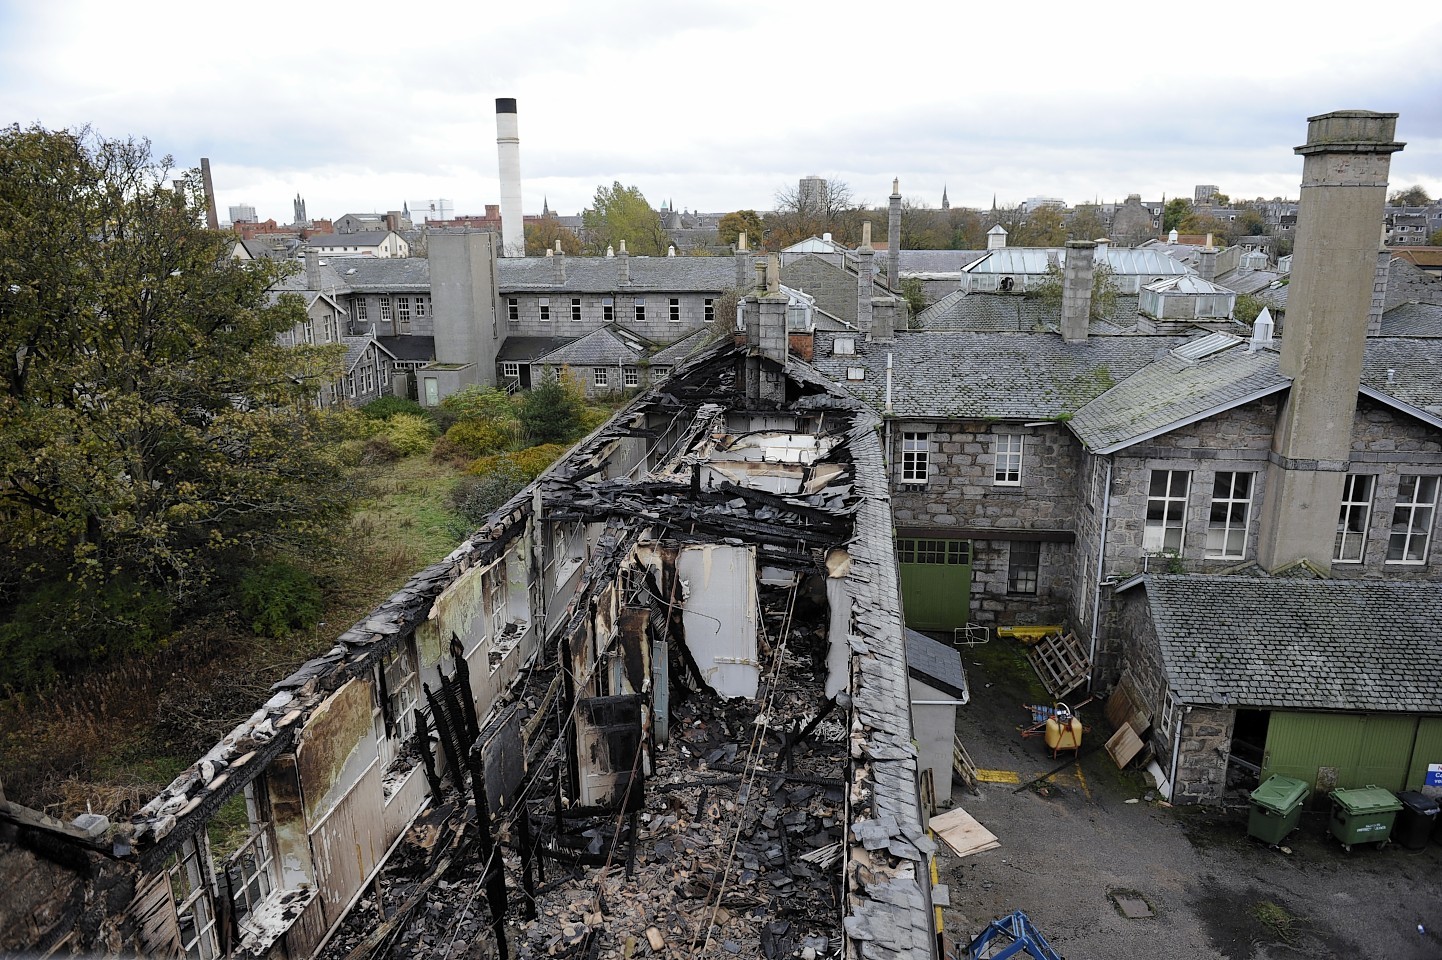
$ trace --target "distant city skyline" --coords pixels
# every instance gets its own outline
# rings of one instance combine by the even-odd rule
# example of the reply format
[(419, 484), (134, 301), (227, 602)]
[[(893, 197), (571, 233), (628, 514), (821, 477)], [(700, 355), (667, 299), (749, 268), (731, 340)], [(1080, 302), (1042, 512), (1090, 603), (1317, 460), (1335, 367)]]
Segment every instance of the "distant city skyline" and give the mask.
[(893, 12), (849, 2), (832, 3), (823, 18), (814, 7), (722, 4), (605, 6), (559, 2), (493, 10), (446, 4), (414, 11), (381, 4), (353, 3), (343, 18), (321, 5), (296, 6), (271, 19), (200, 10), (173, 17), (122, 3), (62, 0), (51, 5), (0, 3), (0, 116), (54, 128), (90, 124), (101, 136), (146, 138), (183, 168), (211, 158), (219, 209), (252, 204), (259, 218), (289, 222), (297, 193), (314, 219), (447, 200), (456, 214), (476, 214), (499, 201), (494, 98), (518, 98), (524, 212), (579, 213), (600, 185), (636, 185), (652, 204), (711, 212), (774, 207), (776, 194), (811, 174), (846, 181), (856, 199), (883, 206), (894, 176), (908, 200), (938, 208), (944, 187), (953, 207), (987, 208), (1045, 195), (1076, 204), (1192, 195), (1195, 184), (1214, 184), (1234, 198), (1296, 197), (1302, 162), (1287, 156), (1305, 135), (1304, 117), (1329, 110), (1359, 108), (1399, 112), (1398, 137), (1409, 145), (1394, 161), (1392, 187), (1422, 184), (1434, 197), (1442, 193), (1442, 68), (1430, 46), (1442, 32), (1442, 9), (1422, 1), (1392, 4), (1384, 17), (1322, 17), (1297, 1), (1247, 11), (1245, 32), (1199, 22), (1195, 11), (1044, 4), (1017, 23), (1012, 10), (917, 2)]

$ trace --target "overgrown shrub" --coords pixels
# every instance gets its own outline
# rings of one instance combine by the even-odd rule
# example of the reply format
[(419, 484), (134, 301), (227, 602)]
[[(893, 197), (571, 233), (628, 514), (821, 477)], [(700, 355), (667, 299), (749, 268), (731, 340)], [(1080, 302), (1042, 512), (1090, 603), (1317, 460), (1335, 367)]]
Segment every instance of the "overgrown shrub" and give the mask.
[(289, 563), (278, 561), (250, 570), (242, 579), (237, 590), (240, 612), (257, 635), (284, 638), (292, 629), (311, 629), (319, 623), (323, 610), (323, 594), (310, 573)]
[(459, 422), (446, 431), (445, 439), (474, 458), (504, 450), (515, 440), (514, 436), (500, 425), (489, 421), (470, 419)]
[(440, 405), (463, 420), (485, 420), (492, 421), (514, 419), (516, 415), (516, 405), (512, 396), (494, 387), (469, 386), (443, 399)]
[(461, 477), (450, 493), (450, 506), (471, 525), (478, 525), (484, 522), (489, 515), (523, 488), (528, 481), (519, 468), (511, 463), (503, 463), (483, 475)]
[(443, 434), (462, 419), (457, 413), (443, 406), (428, 408), (425, 413), (426, 419), (434, 425), (438, 434)]
[(165, 593), (122, 576), (113, 578), (97, 589), (83, 588), (72, 583), (54, 582), (38, 587), (6, 615), (0, 626), (0, 687), (29, 688), (49, 683), (61, 676), (111, 657), (150, 651), (158, 647), (170, 630), (175, 609)]
[(388, 418), (380, 435), (388, 440), (398, 455), (402, 458), (428, 452), (434, 443), (437, 432), (435, 425), (424, 416), (412, 414), (397, 414)]
[(594, 430), (609, 419), (615, 411), (604, 407), (586, 407), (582, 413), (578, 433), (582, 435), (588, 434)]
[(389, 463), (402, 459), (402, 455), (387, 435), (377, 435), (364, 442), (361, 463), (368, 464), (376, 464)]
[(564, 444), (546, 444), (511, 453), (496, 454), (474, 460), (467, 469), (468, 473), (474, 476), (484, 476), (491, 473), (512, 468), (516, 469), (528, 483), (566, 452), (567, 448)]
[(361, 412), (366, 416), (373, 419), (384, 420), (398, 414), (421, 416), (427, 411), (418, 402), (405, 398), (393, 396), (383, 396), (366, 404), (361, 407)]
[(518, 416), (527, 437), (531, 442), (541, 444), (565, 442), (574, 438), (579, 432), (583, 407), (581, 398), (559, 378), (550, 378), (533, 388), (522, 400)]

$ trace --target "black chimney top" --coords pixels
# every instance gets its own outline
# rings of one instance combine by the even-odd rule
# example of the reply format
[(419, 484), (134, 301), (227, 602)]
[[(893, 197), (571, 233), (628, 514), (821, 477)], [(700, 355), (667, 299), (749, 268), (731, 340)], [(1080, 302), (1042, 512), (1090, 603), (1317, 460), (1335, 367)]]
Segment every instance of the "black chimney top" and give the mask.
[(496, 111), (498, 114), (503, 113), (517, 113), (517, 102), (515, 98), (496, 98)]

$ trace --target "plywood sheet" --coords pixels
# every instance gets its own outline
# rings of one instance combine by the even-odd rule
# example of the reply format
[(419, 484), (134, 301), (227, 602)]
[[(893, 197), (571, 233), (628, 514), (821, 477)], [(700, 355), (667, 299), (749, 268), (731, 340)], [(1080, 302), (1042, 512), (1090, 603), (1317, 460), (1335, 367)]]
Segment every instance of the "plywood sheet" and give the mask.
[(964, 857), (1000, 846), (999, 839), (959, 806), (930, 819), (929, 825), (933, 832), (959, 857)]
[(1124, 722), (1112, 737), (1107, 741), (1105, 748), (1119, 768), (1124, 768), (1143, 748), (1143, 742), (1128, 722)]

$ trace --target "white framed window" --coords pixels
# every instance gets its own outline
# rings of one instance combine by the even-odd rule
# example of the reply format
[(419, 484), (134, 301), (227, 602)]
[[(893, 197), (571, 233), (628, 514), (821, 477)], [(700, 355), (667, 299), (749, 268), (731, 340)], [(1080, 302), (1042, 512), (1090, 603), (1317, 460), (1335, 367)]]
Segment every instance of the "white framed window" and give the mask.
[(201, 831), (184, 841), (168, 862), (166, 868), (176, 914), (181, 949), (187, 960), (212, 960), (219, 954), (215, 928), (216, 923), (210, 892), (206, 833)]
[(415, 314), (418, 319), (425, 318), (427, 306), (425, 297), (415, 297)]
[(1036, 595), (1038, 591), (1040, 561), (1042, 544), (1038, 541), (1012, 541), (1009, 546), (1007, 592), (1011, 594)]
[(856, 352), (855, 347), (856, 341), (854, 337), (837, 337), (832, 342), (832, 351), (833, 355), (847, 356), (855, 355)]
[(703, 303), (704, 315), (704, 322), (708, 324), (712, 323), (715, 319), (715, 303), (713, 298), (706, 298)]
[(507, 313), (508, 321), (513, 322), (519, 322), (519, 304), (517, 298), (512, 297), (507, 299)]
[(1253, 487), (1253, 474), (1249, 472), (1217, 472), (1214, 477), (1213, 490), (1208, 522), (1206, 557), (1216, 559), (1240, 559), (1245, 557)]
[(354, 301), (356, 314), (356, 319), (360, 321), (368, 321), (368, 312), (367, 299), (364, 297), (359, 297)]
[(597, 387), (607, 387), (609, 383), (609, 367), (593, 367), (593, 385)]
[(669, 378), (671, 373), (671, 367), (664, 365), (659, 365), (651, 367), (651, 379), (653, 383), (659, 383)]
[(680, 300), (677, 298), (669, 298), (669, 322), (675, 323), (680, 322), (681, 318), (680, 305)]
[(392, 322), (394, 318), (392, 299), (388, 296), (384, 296), (379, 299), (380, 305), (380, 316), (382, 321)]
[(603, 322), (610, 323), (614, 321), (614, 298), (608, 297), (602, 299)]
[(623, 368), (623, 383), (626, 388), (638, 387), (640, 383), (639, 368), (632, 366), (627, 366)]
[(542, 321), (551, 321), (549, 298), (538, 298), (539, 318)]
[(910, 484), (923, 484), (927, 482), (928, 476), (930, 441), (929, 434), (921, 432), (903, 432), (902, 439), (901, 483)]
[(1368, 537), (1376, 476), (1365, 474), (1348, 474), (1345, 478), (1338, 522), (1333, 562), (1350, 563), (1360, 563), (1364, 561), (1366, 542)]
[(519, 361), (502, 361), (501, 365), (503, 378), (512, 379), (519, 379), (520, 367)]
[(1191, 472), (1180, 470), (1151, 470), (1142, 549), (1151, 554), (1170, 553), (1180, 556), (1183, 552), (1186, 517)]
[(580, 298), (571, 298), (570, 316), (571, 322), (578, 322), (582, 320), (582, 310)]
[(409, 330), (411, 319), (411, 301), (409, 297), (399, 297), (397, 300), (397, 316), (403, 330)]
[(994, 485), (1019, 486), (1021, 483), (1022, 461), (1024, 445), (1024, 436), (1019, 434), (997, 434), (995, 445), (994, 476)]
[(1089, 507), (1101, 507), (1105, 498), (1107, 474), (1107, 463), (1102, 457), (1094, 455), (1091, 459), (1091, 470), (1089, 488)]
[(1426, 562), (1429, 548), (1438, 492), (1438, 476), (1401, 475), (1388, 546), (1387, 563), (1421, 564)]
[(634, 303), (635, 319), (639, 322), (644, 322), (646, 318), (645, 303), (644, 298), (635, 298)]

